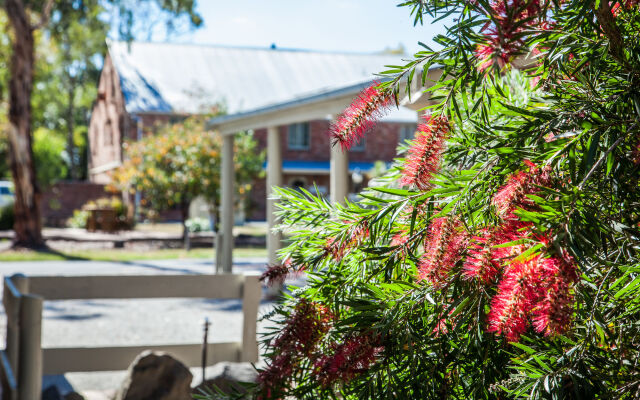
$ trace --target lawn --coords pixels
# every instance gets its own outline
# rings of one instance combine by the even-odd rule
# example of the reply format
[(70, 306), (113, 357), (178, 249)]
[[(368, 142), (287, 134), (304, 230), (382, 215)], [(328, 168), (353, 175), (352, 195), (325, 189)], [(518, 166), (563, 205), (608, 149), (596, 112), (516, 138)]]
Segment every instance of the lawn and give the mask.
[[(195, 249), (188, 251), (180, 249), (165, 249), (140, 251), (121, 249), (107, 249), (105, 250), (47, 251), (14, 251), (8, 250), (0, 252), (0, 262), (17, 261), (49, 261), (72, 260), (115, 261), (153, 260), (168, 259), (184, 259), (191, 258), (204, 259), (208, 258), (213, 259), (215, 252), (211, 249)], [(263, 248), (239, 248), (234, 250), (233, 254), (235, 258), (252, 257), (267, 257), (267, 251)]]

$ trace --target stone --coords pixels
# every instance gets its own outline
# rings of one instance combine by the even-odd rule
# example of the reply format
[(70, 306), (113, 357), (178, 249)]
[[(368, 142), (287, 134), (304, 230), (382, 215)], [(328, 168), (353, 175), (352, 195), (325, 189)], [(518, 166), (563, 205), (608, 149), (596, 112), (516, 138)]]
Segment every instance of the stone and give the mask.
[(253, 366), (249, 363), (220, 362), (213, 367), (209, 377), (206, 381), (194, 388), (193, 394), (202, 394), (203, 389), (212, 389), (214, 386), (225, 394), (244, 393), (247, 392), (241, 383), (251, 383), (256, 382), (257, 376), (257, 372)]
[(83, 396), (76, 392), (70, 392), (66, 394), (63, 397), (64, 400), (85, 400), (85, 398)]
[(53, 385), (52, 386), (48, 386), (42, 393), (41, 400), (64, 400), (57, 386)]
[(192, 400), (190, 387), (193, 376), (186, 366), (166, 353), (146, 351), (138, 356), (129, 367), (125, 380), (116, 395), (115, 400)]

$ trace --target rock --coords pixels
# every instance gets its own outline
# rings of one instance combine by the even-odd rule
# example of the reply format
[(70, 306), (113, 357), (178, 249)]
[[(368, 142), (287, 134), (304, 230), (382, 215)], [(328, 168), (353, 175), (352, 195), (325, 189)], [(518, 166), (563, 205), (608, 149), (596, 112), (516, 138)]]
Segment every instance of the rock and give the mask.
[(53, 385), (52, 386), (48, 386), (42, 393), (41, 399), (44, 400), (64, 400), (57, 387), (57, 386)]
[(190, 385), (193, 377), (188, 368), (182, 363), (165, 353), (146, 351), (138, 356), (130, 366), (125, 380), (116, 395), (115, 400), (192, 400)]
[(85, 398), (83, 396), (76, 392), (70, 392), (66, 394), (63, 397), (64, 400), (85, 400)]
[(203, 389), (207, 389), (215, 387), (227, 394), (238, 393), (245, 393), (245, 388), (239, 383), (248, 383), (255, 382), (257, 377), (257, 372), (253, 366), (249, 363), (220, 362), (214, 366), (209, 378), (203, 383), (194, 388), (193, 394), (201, 394)]

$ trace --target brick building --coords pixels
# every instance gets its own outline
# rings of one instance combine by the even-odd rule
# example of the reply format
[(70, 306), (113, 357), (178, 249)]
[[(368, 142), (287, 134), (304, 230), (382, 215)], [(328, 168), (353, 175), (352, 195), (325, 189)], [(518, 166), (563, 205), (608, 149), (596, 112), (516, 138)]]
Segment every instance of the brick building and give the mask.
[[(399, 56), (334, 53), (291, 50), (241, 48), (168, 44), (110, 42), (89, 127), (90, 159), (90, 181), (97, 183), (110, 183), (110, 173), (123, 162), (123, 140), (140, 138), (144, 130), (159, 122), (169, 122), (190, 115), (204, 112), (212, 106), (223, 104), (229, 115), (250, 115), (253, 110), (262, 110), (307, 99), (369, 83), (375, 72), (382, 70), (384, 66), (401, 62)], [(330, 146), (327, 131), (333, 114), (318, 120), (317, 115), (303, 122), (284, 123), (272, 128), (278, 131), (282, 164), (282, 186), (313, 188), (314, 183), (322, 193), (329, 194)], [(414, 110), (399, 109), (386, 116), (371, 134), (348, 153), (348, 170), (366, 175), (376, 161), (390, 162), (395, 155), (397, 143), (414, 135), (417, 116)], [(266, 181), (262, 180), (254, 185), (249, 219), (265, 220)], [(254, 133), (261, 149), (267, 147), (267, 128), (257, 123)], [(350, 181), (348, 191), (357, 189)]]

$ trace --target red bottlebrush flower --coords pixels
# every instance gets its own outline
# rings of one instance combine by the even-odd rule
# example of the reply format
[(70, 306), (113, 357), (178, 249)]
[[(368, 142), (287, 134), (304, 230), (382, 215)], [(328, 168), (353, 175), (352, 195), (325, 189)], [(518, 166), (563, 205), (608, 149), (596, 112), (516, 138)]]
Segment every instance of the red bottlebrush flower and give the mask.
[(482, 229), (479, 235), (472, 238), (471, 245), (468, 251), (468, 255), (463, 266), (463, 277), (470, 279), (475, 279), (485, 284), (488, 284), (495, 281), (500, 267), (500, 261), (495, 255), (495, 251), (491, 248), (496, 244), (497, 238), (495, 229)]
[(333, 344), (333, 355), (324, 355), (317, 360), (314, 365), (315, 373), (317, 379), (323, 387), (328, 387), (337, 382), (348, 382), (359, 375), (368, 371), (371, 366), (375, 363), (376, 358), (382, 349), (377, 338), (373, 338), (367, 335), (360, 335), (348, 339), (343, 343), (339, 345)]
[(529, 207), (534, 203), (526, 197), (529, 194), (534, 194), (540, 191), (539, 186), (547, 186), (550, 180), (549, 169), (546, 168), (542, 169), (529, 162), (525, 162), (530, 168), (526, 171), (520, 171), (511, 175), (505, 185), (501, 187), (492, 199), (492, 203), (496, 208), (498, 215), (504, 219), (514, 219), (513, 212), (518, 208), (525, 208)]
[(639, 3), (639, 1), (637, 0), (625, 0), (621, 6), (620, 2), (615, 2), (611, 7), (611, 11), (614, 17), (618, 17), (622, 11), (622, 9), (629, 10), (633, 7)]
[(498, 292), (491, 301), (491, 309), (487, 317), (488, 325), (488, 331), (505, 336), (510, 342), (518, 341), (521, 334), (526, 331), (528, 324), (528, 316), (539, 295), (537, 289), (538, 284), (536, 270), (539, 256), (534, 256), (523, 261), (513, 262), (508, 265), (501, 281), (498, 286)]
[(306, 299), (301, 299), (296, 306), (292, 314), (278, 337), (272, 342), (274, 347), (282, 352), (290, 352), (299, 353), (308, 356), (313, 350), (318, 341), (324, 336), (329, 329), (333, 316), (328, 308), (318, 303), (312, 302)]
[(571, 258), (567, 256), (563, 259), (556, 257), (552, 257), (544, 260), (542, 268), (541, 291), (542, 294), (533, 311), (533, 325), (536, 331), (548, 336), (564, 333), (569, 327), (571, 320), (572, 307), (574, 302), (571, 286), (577, 279), (576, 267)]
[(257, 375), (257, 383), (261, 385), (262, 396), (258, 397), (261, 399), (265, 399), (280, 398), (282, 383), (286, 382), (292, 375), (295, 363), (293, 359), (293, 354), (289, 353), (277, 355), (270, 364)]
[(491, 8), (483, 12), (491, 14), (492, 22), (485, 25), (481, 30), (485, 36), (485, 41), (476, 48), (476, 57), (480, 62), (478, 69), (482, 72), (494, 64), (501, 69), (525, 50), (522, 32), (534, 28), (546, 27), (545, 22), (545, 14), (541, 12), (541, 5), (539, 0), (499, 0), (491, 3)]
[(386, 113), (387, 109), (393, 104), (393, 97), (390, 92), (384, 91), (378, 89), (378, 83), (374, 81), (373, 85), (363, 90), (359, 95), (335, 122), (331, 124), (330, 133), (333, 140), (333, 145), (340, 144), (343, 151), (348, 150), (352, 145), (360, 140), (368, 130), (374, 126), (379, 118)]
[(268, 266), (267, 270), (260, 276), (260, 281), (265, 281), (267, 286), (272, 286), (276, 284), (282, 285), (287, 278), (294, 276), (298, 276), (305, 269), (304, 266), (300, 267), (292, 267), (292, 263), (290, 257), (281, 264), (279, 264)]
[(309, 357), (316, 348), (318, 343), (330, 329), (333, 315), (327, 307), (321, 304), (302, 298), (295, 307), (281, 332), (274, 340), (272, 344), (277, 355), (273, 359), (272, 363), (259, 373), (258, 382), (262, 384), (262, 390), (265, 397), (269, 399), (274, 395), (279, 396), (279, 389), (285, 386), (292, 376), (295, 369), (303, 357)]
[(282, 285), (287, 278), (290, 272), (289, 268), (285, 265), (270, 265), (264, 273), (259, 277), (260, 281), (265, 281), (267, 286), (272, 286), (276, 284)]
[(478, 70), (483, 72), (495, 64), (501, 70), (509, 63), (516, 53), (511, 46), (506, 49), (502, 48), (498, 39), (491, 36), (487, 36), (486, 44), (478, 45), (475, 52), (475, 57), (479, 60)]
[(445, 117), (427, 117), (426, 122), (418, 127), (418, 131), (415, 138), (411, 143), (407, 156), (404, 163), (402, 185), (414, 185), (420, 190), (428, 190), (432, 187), (431, 180), (434, 174), (439, 168), (441, 156), (444, 150), (444, 142), (449, 130), (449, 124)]
[(343, 240), (339, 240), (335, 237), (328, 238), (324, 249), (325, 254), (330, 254), (336, 261), (340, 262), (347, 253), (352, 249), (361, 244), (363, 240), (369, 236), (368, 224), (366, 221), (359, 223), (348, 221), (344, 221), (344, 224), (351, 225), (350, 232), (347, 234), (347, 238)]
[(467, 245), (469, 237), (467, 233), (458, 219), (454, 217), (443, 217), (434, 219), (431, 224), (425, 245), (425, 251), (421, 258), (419, 265), (419, 279), (428, 281), (433, 285), (437, 287), (442, 285), (445, 281), (449, 272), (460, 258)]

